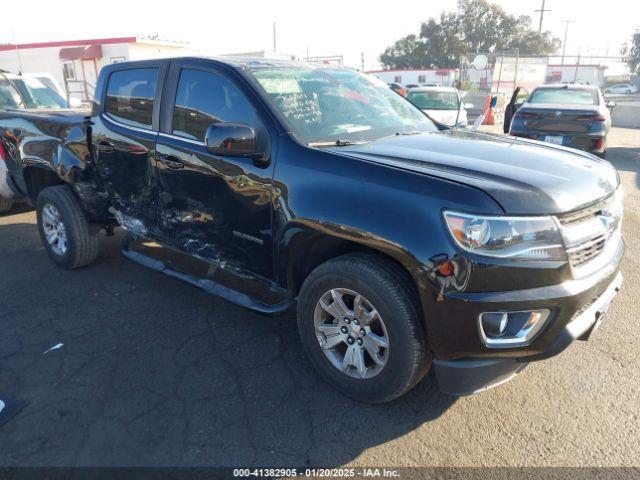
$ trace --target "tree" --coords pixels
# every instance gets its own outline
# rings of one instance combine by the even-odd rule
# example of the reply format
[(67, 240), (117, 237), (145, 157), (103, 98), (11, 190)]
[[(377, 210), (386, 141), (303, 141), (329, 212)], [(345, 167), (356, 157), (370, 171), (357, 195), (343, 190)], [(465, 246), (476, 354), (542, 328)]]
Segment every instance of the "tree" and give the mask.
[(413, 68), (454, 67), (458, 66), (460, 57), (468, 53), (491, 53), (497, 51), (509, 51), (519, 49), (520, 55), (548, 55), (556, 51), (560, 45), (559, 39), (552, 37), (549, 32), (538, 32), (532, 28), (530, 16), (516, 17), (505, 12), (500, 6), (491, 4), (486, 0), (458, 0), (457, 13), (441, 13), (439, 19), (430, 19), (421, 25), (419, 36), (409, 35), (399, 40), (385, 50), (380, 57), (381, 63), (388, 68)]
[(640, 29), (635, 32), (632, 38), (631, 44), (625, 44), (620, 52), (627, 57), (626, 61), (631, 71), (631, 73), (640, 74)]

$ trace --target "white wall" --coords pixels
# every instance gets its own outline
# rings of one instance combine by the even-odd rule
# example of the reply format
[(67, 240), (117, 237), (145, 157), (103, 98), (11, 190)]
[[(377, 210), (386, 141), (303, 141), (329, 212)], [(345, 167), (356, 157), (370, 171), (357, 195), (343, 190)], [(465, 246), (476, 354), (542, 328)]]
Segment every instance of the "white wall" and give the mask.
[(559, 72), (561, 76), (561, 79), (559, 83), (588, 83), (592, 85), (604, 86), (605, 82), (604, 73), (604, 68), (590, 65), (585, 66), (565, 65), (549, 65), (547, 68), (547, 77), (549, 77), (555, 72)]
[[(438, 75), (439, 70), (429, 69), (422, 70), (393, 70), (368, 72), (386, 83), (390, 83), (394, 82), (403, 85), (415, 84), (436, 83), (442, 86), (452, 86), (457, 76), (457, 70), (448, 70), (446, 75)], [(422, 76), (425, 77), (424, 81), (420, 81)], [(400, 77), (398, 82), (396, 77)]]
[(129, 50), (130, 60), (138, 60), (164, 58), (171, 58), (169, 57), (196, 55), (197, 53), (191, 49), (178, 46), (172, 46), (141, 43), (137, 43), (133, 44), (129, 44)]
[(59, 58), (60, 47), (49, 47), (51, 48), (30, 49), (20, 50), (20, 54), (22, 70), (18, 61), (18, 56), (15, 50), (5, 51), (0, 51), (0, 68), (15, 73), (21, 70), (24, 73), (50, 73), (56, 80), (61, 87), (64, 88), (64, 81), (61, 62)]
[[(136, 43), (126, 43), (101, 45), (103, 58), (96, 59), (95, 68), (92, 60), (82, 62), (78, 60), (73, 61), (77, 80), (85, 80), (94, 86), (98, 75), (103, 66), (120, 61), (139, 60), (180, 56), (197, 54), (192, 50), (188, 50), (179, 45), (165, 45), (159, 42), (155, 43), (147, 43), (143, 41)], [(0, 68), (15, 73), (21, 70), (24, 73), (49, 73), (54, 77), (63, 90), (65, 86), (63, 71), (63, 61), (59, 58), (61, 47), (47, 47), (20, 50), (21, 68), (16, 51), (0, 51)], [(80, 89), (81, 85), (72, 85), (71, 90), (75, 91)], [(79, 97), (79, 95), (72, 95), (72, 97)]]

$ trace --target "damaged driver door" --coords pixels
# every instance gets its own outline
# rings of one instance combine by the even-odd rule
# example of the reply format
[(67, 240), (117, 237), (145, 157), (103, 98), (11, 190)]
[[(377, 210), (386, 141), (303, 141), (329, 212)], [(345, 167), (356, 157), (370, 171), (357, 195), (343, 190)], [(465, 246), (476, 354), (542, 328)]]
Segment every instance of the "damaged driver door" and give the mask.
[(208, 64), (199, 65), (197, 61), (176, 60), (171, 63), (166, 87), (167, 101), (163, 106), (161, 131), (156, 145), (157, 165), (163, 191), (161, 195), (161, 228), (164, 236), (182, 251), (211, 261), (228, 263), (246, 272), (252, 272), (266, 278), (272, 278), (271, 199), (270, 195), (273, 164), (267, 161), (258, 162), (250, 157), (226, 155), (221, 151), (213, 153), (205, 144), (205, 135), (211, 125), (235, 122), (251, 129), (256, 133), (257, 142), (264, 151), (268, 151), (270, 143), (268, 134), (260, 117), (249, 98), (250, 93), (245, 93), (232, 77), (214, 69)]

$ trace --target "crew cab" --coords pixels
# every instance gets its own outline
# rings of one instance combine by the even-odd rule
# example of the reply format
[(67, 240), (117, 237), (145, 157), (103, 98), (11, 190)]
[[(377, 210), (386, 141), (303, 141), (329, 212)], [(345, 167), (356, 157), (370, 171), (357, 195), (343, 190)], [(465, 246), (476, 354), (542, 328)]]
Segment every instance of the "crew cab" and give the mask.
[(257, 59), (180, 58), (115, 64), (102, 68), (91, 115), (63, 112), (36, 113), (15, 111), (0, 113), (1, 140), (16, 195), (23, 195), (36, 205), (38, 228), (47, 253), (58, 266), (71, 269), (87, 266), (99, 257), (99, 238), (123, 228), (123, 253), (132, 260), (260, 313), (277, 314), (296, 308), (300, 340), (319, 374), (343, 393), (361, 401), (386, 402), (408, 392), (433, 366), (441, 389), (450, 394), (472, 394), (510, 379), (530, 362), (552, 357), (575, 341), (589, 338), (621, 285), (620, 264), (624, 249), (621, 237), (622, 195), (618, 174), (609, 163), (587, 153), (530, 140), (448, 128), (436, 123), (377, 79), (346, 68)]

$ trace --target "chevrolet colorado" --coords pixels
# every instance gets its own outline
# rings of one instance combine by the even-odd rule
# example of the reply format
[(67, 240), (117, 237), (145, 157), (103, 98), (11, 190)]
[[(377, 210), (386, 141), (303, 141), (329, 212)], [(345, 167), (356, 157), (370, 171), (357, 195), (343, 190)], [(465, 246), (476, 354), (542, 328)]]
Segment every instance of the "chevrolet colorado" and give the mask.
[(590, 337), (620, 286), (622, 195), (616, 170), (607, 162), (587, 153), (526, 139), (450, 129), (436, 123), (380, 81), (349, 69), (260, 59), (179, 58), (107, 65), (100, 74), (92, 113), (9, 111), (0, 113), (0, 135), (12, 189), (35, 204), (40, 235), (51, 260), (66, 269), (90, 265), (98, 256), (99, 236), (119, 225), (124, 229), (123, 252), (130, 259), (261, 313), (278, 314), (296, 305), (300, 339), (314, 367), (330, 384), (356, 400), (387, 402), (410, 390), (433, 366), (442, 391), (457, 395), (475, 393), (510, 379), (530, 362), (554, 356), (576, 340)]

